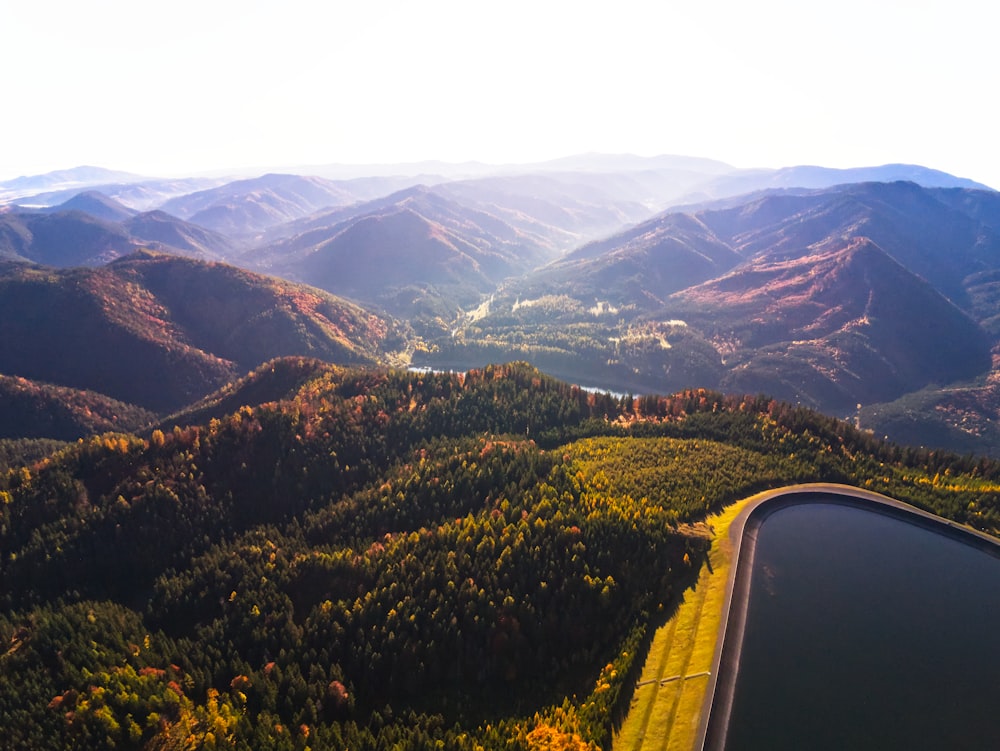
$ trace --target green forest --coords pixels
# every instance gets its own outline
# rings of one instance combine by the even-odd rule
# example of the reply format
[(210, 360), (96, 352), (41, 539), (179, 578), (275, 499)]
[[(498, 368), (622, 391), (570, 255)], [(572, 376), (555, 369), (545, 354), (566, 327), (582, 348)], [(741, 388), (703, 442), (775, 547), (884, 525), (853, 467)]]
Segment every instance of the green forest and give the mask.
[(298, 358), (271, 362), (200, 406), (142, 434), (106, 433), (68, 444), (28, 440), (0, 442), (0, 749), (505, 749), (606, 749), (628, 703), (657, 615), (694, 581), (710, 541), (705, 515), (756, 491), (798, 482), (832, 481), (876, 490), (995, 535), (1000, 531), (1000, 462), (894, 446), (836, 420), (761, 396), (729, 396), (703, 390), (638, 397), (588, 393), (518, 362), (457, 374), (343, 368)]

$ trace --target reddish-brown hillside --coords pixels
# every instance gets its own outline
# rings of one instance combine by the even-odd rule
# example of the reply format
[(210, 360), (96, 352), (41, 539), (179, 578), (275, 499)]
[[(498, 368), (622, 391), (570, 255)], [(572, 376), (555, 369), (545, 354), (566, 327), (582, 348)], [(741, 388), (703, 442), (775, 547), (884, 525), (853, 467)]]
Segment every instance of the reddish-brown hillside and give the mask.
[(264, 361), (281, 355), (306, 355), (341, 363), (362, 364), (390, 361), (393, 352), (405, 346), (404, 331), (395, 322), (316, 289), (278, 280), (217, 263), (205, 263), (177, 257), (142, 253), (100, 268), (60, 270), (13, 266), (0, 275), (0, 372), (96, 392), (157, 411), (176, 409), (229, 382)]
[(973, 376), (990, 368), (989, 343), (984, 333), (967, 315), (921, 279), (906, 270), (872, 242), (863, 238), (797, 258), (751, 262), (723, 277), (673, 295), (670, 305), (711, 334), (730, 342), (736, 354), (723, 386), (744, 391), (766, 391), (777, 396), (844, 408), (854, 401), (878, 400), (933, 383)]

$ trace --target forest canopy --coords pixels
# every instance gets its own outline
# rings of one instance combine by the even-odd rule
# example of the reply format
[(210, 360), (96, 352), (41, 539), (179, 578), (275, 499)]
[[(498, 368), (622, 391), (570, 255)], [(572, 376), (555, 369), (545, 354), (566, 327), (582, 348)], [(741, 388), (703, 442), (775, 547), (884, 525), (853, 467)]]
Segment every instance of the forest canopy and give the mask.
[(995, 535), (1000, 527), (1000, 465), (992, 461), (892, 446), (837, 420), (759, 396), (728, 396), (703, 390), (639, 397), (587, 393), (518, 362), (454, 375), (280, 363), (263, 365), (300, 372), (279, 401), (242, 403), (236, 389), (185, 420), (143, 434), (107, 433), (70, 444), (6, 443), (0, 493), (0, 748), (63, 749), (305, 749), (421, 748), (488, 749), (606, 748), (628, 701), (655, 614), (692, 583), (708, 546), (705, 514), (759, 490), (804, 481), (833, 481), (871, 488)]

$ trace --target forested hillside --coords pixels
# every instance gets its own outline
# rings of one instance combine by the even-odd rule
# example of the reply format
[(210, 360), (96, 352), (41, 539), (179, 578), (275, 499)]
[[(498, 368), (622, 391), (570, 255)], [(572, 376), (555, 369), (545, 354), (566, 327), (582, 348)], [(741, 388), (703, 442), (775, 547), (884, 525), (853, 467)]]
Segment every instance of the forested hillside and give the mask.
[[(654, 393), (701, 386), (727, 392), (761, 392), (838, 416), (854, 416), (863, 404), (866, 427), (896, 439), (997, 455), (995, 432), (978, 426), (997, 422), (997, 401), (990, 390), (980, 388), (994, 380), (1000, 294), (998, 204), (995, 191), (930, 188), (907, 182), (871, 182), (814, 190), (799, 188), (765, 191), (669, 210), (611, 236), (579, 246), (530, 274), (506, 280), (483, 303), (447, 326), (445, 336), (426, 336), (426, 346), (415, 351), (414, 364), (459, 369), (512, 359), (525, 360), (558, 377), (623, 392)], [(916, 392), (934, 388), (941, 409), (911, 410), (900, 418), (897, 399), (914, 406)], [(953, 396), (976, 387), (975, 400)]]
[(137, 430), (152, 424), (156, 419), (153, 413), (136, 406), (120, 402), (95, 392), (45, 384), (18, 377), (0, 375), (0, 439), (18, 439), (45, 438), (59, 440), (74, 440), (80, 437), (115, 430)]
[[(161, 413), (181, 409), (273, 357), (301, 355), (319, 357), (344, 364), (393, 364), (408, 347), (409, 329), (405, 324), (322, 291), (229, 266), (143, 251), (98, 268), (56, 269), (24, 264), (0, 265), (0, 374), (100, 393), (112, 399)], [(0, 435), (37, 436), (36, 427), (13, 420), (14, 408), (0, 412)], [(22, 412), (35, 410), (37, 403), (13, 406)], [(47, 432), (44, 437), (64, 437)]]
[(489, 749), (608, 748), (614, 723), (626, 706), (650, 627), (697, 574), (712, 531), (700, 523), (707, 512), (762, 488), (826, 479), (871, 487), (995, 534), (1000, 530), (1000, 464), (885, 445), (849, 425), (762, 397), (727, 397), (705, 390), (639, 398), (596, 395), (553, 380), (525, 365), (492, 366), (462, 375), (355, 370), (303, 360), (272, 363), (168, 426), (143, 435), (111, 433), (81, 441), (0, 475), (0, 749), (306, 749), (422, 748)]

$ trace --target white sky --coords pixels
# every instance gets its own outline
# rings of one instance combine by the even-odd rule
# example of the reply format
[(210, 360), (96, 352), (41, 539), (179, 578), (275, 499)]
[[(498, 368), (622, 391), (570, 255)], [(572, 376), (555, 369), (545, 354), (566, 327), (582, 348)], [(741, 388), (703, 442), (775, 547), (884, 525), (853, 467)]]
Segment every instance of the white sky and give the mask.
[(818, 164), (840, 168), (908, 161), (1000, 186), (1000, 151), (993, 142), (998, 133), (996, 12), (984, 0), (842, 0), (820, 4), (802, 0), (676, 0), (645, 1), (478, 0), (169, 0), (2, 0), (0, 7), (0, 179), (89, 164), (165, 177), (220, 169), (335, 163), (385, 163), (420, 160), (526, 162), (585, 152), (694, 155), (720, 159), (740, 167)]

